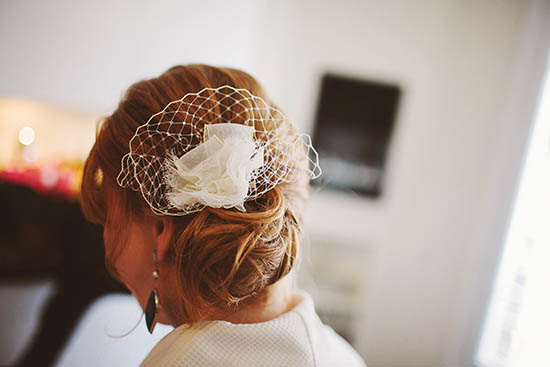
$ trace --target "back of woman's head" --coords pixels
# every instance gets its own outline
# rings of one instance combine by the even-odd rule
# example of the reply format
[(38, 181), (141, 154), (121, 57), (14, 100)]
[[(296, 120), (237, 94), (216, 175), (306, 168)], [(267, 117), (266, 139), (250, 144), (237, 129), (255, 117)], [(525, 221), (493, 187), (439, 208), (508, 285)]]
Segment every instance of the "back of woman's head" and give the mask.
[[(186, 323), (192, 323), (206, 318), (217, 311), (227, 311), (236, 308), (239, 304), (261, 299), (262, 292), (269, 286), (285, 276), (297, 265), (301, 238), (302, 210), (308, 195), (308, 178), (304, 177), (289, 183), (280, 183), (257, 198), (244, 202), (245, 211), (210, 207), (206, 206), (199, 211), (179, 217), (169, 217), (173, 222), (168, 260), (175, 265), (178, 282), (178, 312)], [(149, 205), (140, 193), (129, 188), (124, 188), (117, 184), (117, 177), (121, 170), (121, 161), (129, 150), (130, 141), (138, 128), (171, 102), (204, 89), (226, 86), (244, 89), (270, 103), (262, 88), (254, 78), (239, 70), (202, 65), (175, 66), (158, 77), (139, 82), (131, 86), (112, 115), (104, 119), (99, 127), (96, 141), (85, 164), (82, 188), (82, 204), (85, 216), (91, 221), (104, 225), (108, 222), (119, 228), (122, 235), (129, 220), (146, 218), (154, 215)], [(278, 128), (278, 138), (283, 139), (296, 139), (296, 133), (289, 122), (285, 120)], [(111, 263), (132, 243), (126, 243), (122, 240), (116, 247), (107, 253), (107, 264)], [(104, 198), (108, 192), (109, 202)]]

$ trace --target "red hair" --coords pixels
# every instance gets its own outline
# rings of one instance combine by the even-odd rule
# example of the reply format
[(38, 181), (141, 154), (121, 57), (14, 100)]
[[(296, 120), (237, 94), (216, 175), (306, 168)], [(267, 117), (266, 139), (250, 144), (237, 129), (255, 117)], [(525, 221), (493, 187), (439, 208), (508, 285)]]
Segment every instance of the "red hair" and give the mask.
[[(240, 302), (256, 300), (267, 287), (288, 274), (297, 264), (301, 239), (302, 210), (308, 195), (308, 180), (304, 179), (290, 184), (280, 184), (258, 199), (245, 203), (246, 212), (206, 207), (202, 211), (181, 217), (170, 217), (174, 222), (169, 260), (174, 262), (178, 276), (178, 298), (180, 302), (176, 306), (183, 320), (189, 324), (202, 320), (219, 310), (227, 311), (235, 308)], [(181, 98), (188, 93), (196, 92), (206, 87), (215, 88), (225, 85), (246, 89), (252, 94), (268, 100), (261, 86), (252, 76), (239, 70), (203, 65), (174, 66), (159, 77), (138, 82), (130, 87), (112, 115), (103, 120), (98, 129), (96, 141), (85, 164), (81, 195), (83, 212), (88, 220), (103, 225), (108, 222), (117, 226), (123, 234), (127, 218), (141, 218), (154, 215), (139, 193), (127, 188), (123, 189), (117, 185), (116, 178), (121, 168), (121, 158), (129, 151), (128, 144), (137, 128), (162, 109), (170, 102)], [(291, 139), (296, 134), (291, 124), (286, 121), (281, 133)], [(125, 247), (119, 244), (113, 253), (107, 253), (107, 263), (112, 263)], [(106, 193), (110, 201), (106, 206)]]

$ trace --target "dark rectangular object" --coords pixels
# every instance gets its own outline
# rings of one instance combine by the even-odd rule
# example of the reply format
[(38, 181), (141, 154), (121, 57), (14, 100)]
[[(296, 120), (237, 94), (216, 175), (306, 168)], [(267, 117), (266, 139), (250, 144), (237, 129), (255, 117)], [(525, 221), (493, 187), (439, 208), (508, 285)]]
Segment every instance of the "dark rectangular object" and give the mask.
[(323, 172), (321, 179), (312, 182), (327, 187), (345, 191), (351, 191), (365, 196), (378, 197), (382, 191), (382, 184), (386, 158), (395, 122), (400, 94), (400, 89), (393, 85), (327, 74), (322, 79), (320, 95), (315, 122), (315, 130), (313, 136), (313, 142), (320, 155), (320, 162)]

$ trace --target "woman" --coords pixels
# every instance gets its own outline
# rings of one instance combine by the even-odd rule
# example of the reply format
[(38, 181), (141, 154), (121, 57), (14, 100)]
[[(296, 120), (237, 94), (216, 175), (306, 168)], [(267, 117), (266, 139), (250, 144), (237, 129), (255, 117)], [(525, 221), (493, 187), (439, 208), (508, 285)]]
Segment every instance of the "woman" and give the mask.
[(131, 86), (115, 111), (103, 121), (85, 166), (82, 187), (82, 204), (85, 215), (91, 221), (103, 225), (107, 264), (111, 272), (130, 289), (145, 311), (148, 329), (152, 331), (157, 320), (175, 327), (150, 353), (142, 366), (363, 366), (363, 361), (349, 345), (328, 327), (321, 323), (307, 294), (294, 290), (287, 275), (298, 265), (301, 237), (302, 212), (308, 196), (309, 179), (320, 174), (316, 155), (307, 136), (297, 134), (293, 127), (267, 98), (262, 88), (254, 78), (239, 70), (202, 65), (175, 66), (157, 78), (139, 82)]

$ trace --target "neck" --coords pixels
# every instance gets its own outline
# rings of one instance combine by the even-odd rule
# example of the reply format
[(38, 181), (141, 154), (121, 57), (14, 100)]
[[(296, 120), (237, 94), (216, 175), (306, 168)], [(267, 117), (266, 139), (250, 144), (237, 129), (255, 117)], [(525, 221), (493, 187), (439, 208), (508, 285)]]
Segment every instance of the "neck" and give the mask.
[[(265, 322), (273, 319), (291, 310), (302, 301), (302, 296), (293, 290), (292, 283), (292, 275), (288, 275), (274, 284), (266, 288), (257, 298), (254, 303), (242, 303), (236, 310), (226, 311), (221, 310), (211, 315), (207, 320), (219, 320), (226, 321), (236, 324), (244, 324)], [(162, 300), (164, 301), (159, 318), (159, 322), (172, 325), (175, 327), (186, 323), (178, 316), (178, 309), (175, 305), (175, 300), (168, 297), (173, 293), (167, 290), (176, 288), (175, 277), (169, 277), (169, 270), (165, 270), (163, 273), (168, 274), (163, 277), (164, 283), (159, 283), (161, 295), (166, 295)], [(169, 278), (173, 283), (168, 282)]]
[(302, 296), (292, 290), (291, 279), (287, 276), (265, 289), (259, 300), (254, 303), (244, 305), (240, 307), (235, 311), (213, 315), (210, 319), (215, 320), (219, 320), (228, 321), (235, 324), (257, 323), (271, 320), (291, 310), (302, 300)]

